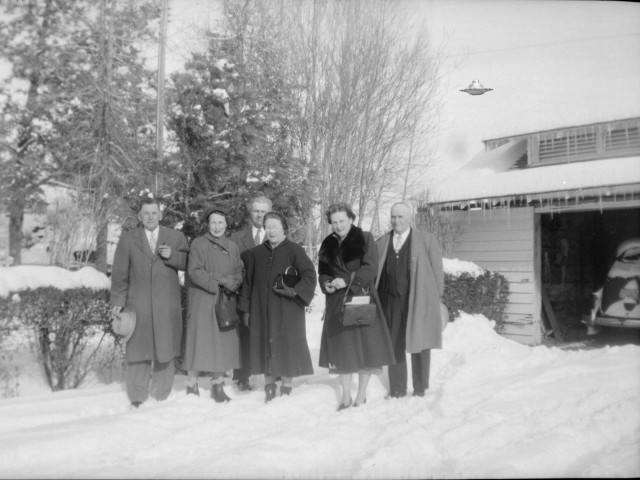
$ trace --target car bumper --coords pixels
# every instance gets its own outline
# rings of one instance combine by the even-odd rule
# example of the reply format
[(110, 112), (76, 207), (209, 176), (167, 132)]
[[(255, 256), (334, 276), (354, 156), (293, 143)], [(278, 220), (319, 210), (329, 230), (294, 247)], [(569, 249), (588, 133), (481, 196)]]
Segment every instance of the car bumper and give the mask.
[(630, 318), (607, 317), (601, 316), (596, 316), (592, 324), (601, 326), (621, 328), (640, 329), (640, 319)]

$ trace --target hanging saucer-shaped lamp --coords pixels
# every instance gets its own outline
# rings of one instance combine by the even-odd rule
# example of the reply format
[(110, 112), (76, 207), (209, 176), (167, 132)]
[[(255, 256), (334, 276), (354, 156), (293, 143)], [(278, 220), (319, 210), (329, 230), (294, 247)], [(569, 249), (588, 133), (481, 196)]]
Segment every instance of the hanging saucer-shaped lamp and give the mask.
[(473, 80), (471, 84), (465, 89), (460, 90), (460, 91), (465, 92), (471, 95), (481, 95), (485, 93), (486, 92), (494, 90), (491, 88), (486, 88), (481, 84), (479, 80)]

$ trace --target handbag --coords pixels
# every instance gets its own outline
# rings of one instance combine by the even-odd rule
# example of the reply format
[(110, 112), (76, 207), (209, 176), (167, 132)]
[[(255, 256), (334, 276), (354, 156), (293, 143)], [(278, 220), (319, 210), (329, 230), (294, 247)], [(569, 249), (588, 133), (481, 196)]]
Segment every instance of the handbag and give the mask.
[(220, 287), (215, 306), (215, 313), (220, 330), (231, 330), (237, 327), (240, 322), (240, 315), (237, 310), (237, 295), (233, 293), (229, 293), (222, 287)]
[[(295, 286), (301, 279), (297, 271), (294, 266), (290, 266), (285, 270), (284, 274), (278, 274), (274, 282), (273, 287), (282, 290), (286, 286), (291, 288)], [(294, 273), (289, 273), (291, 269)]]
[(347, 302), (347, 296), (355, 275), (352, 271), (349, 283), (344, 294), (343, 303), (340, 320), (343, 326), (362, 326), (371, 325), (378, 316), (377, 307), (376, 303), (371, 303), (371, 299), (369, 295), (363, 296), (354, 296), (350, 302)]

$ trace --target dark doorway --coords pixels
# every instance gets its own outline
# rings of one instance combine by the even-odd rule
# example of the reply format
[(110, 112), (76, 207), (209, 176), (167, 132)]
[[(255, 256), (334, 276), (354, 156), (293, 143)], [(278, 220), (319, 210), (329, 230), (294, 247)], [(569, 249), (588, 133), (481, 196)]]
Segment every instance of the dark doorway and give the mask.
[(541, 267), (543, 288), (548, 297), (557, 321), (561, 325), (564, 341), (571, 341), (586, 336), (586, 330), (581, 321), (583, 316), (589, 313), (592, 293), (602, 286), (618, 246), (622, 241), (635, 237), (640, 237), (640, 208), (610, 210), (541, 214)]

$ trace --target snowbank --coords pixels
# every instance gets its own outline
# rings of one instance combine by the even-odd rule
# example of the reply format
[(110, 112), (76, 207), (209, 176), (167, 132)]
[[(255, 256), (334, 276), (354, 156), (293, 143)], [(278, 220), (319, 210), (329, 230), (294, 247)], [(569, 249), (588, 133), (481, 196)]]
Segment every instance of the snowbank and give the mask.
[[(176, 376), (173, 391), (165, 402), (148, 401), (136, 410), (131, 410), (122, 383), (103, 384), (94, 379), (78, 391), (49, 392), (28, 346), (13, 349), (13, 364), (19, 366), (20, 397), (0, 399), (0, 478), (493, 478), (640, 477), (640, 347), (633, 345), (567, 351), (559, 348), (525, 346), (500, 336), (486, 317), (462, 313), (443, 333), (443, 349), (432, 352), (431, 381), (427, 396), (385, 400), (388, 387), (386, 372), (371, 377), (366, 405), (336, 413), (340, 389), (337, 377), (316, 366), (314, 375), (294, 378), (292, 396), (279, 397), (265, 405), (262, 376), (252, 376), (253, 392), (241, 392), (227, 379), (226, 391), (233, 401), (218, 405), (208, 397), (208, 379), (201, 378), (201, 397), (185, 396), (185, 376)], [(314, 365), (318, 364), (324, 296), (316, 295), (306, 320), (307, 336)], [(448, 271), (466, 271), (462, 262), (450, 261)], [(353, 394), (358, 385), (353, 378)]]
[(91, 267), (86, 266), (76, 271), (72, 271), (56, 266), (47, 266), (26, 265), (11, 267), (0, 267), (0, 297), (6, 297), (11, 292), (18, 292), (29, 289), (35, 289), (41, 287), (54, 287), (63, 290), (67, 289), (84, 287), (96, 290), (105, 289), (110, 289), (110, 279), (104, 274)]
[[(10, 478), (472, 478), (634, 477), (640, 475), (640, 347), (628, 346), (577, 351), (525, 346), (499, 336), (484, 316), (463, 314), (444, 331), (443, 349), (432, 352), (431, 386), (425, 398), (384, 399), (388, 386), (386, 374), (371, 377), (366, 405), (336, 413), (340, 389), (336, 376), (317, 366), (315, 374), (294, 379), (292, 395), (264, 404), (263, 377), (252, 376), (253, 392), (240, 392), (227, 379), (228, 404), (215, 404), (208, 396), (208, 379), (201, 379), (201, 397), (186, 396), (183, 376), (177, 375), (171, 396), (164, 402), (149, 401), (136, 410), (130, 410), (123, 385), (92, 383), (79, 390), (49, 393), (43, 385), (37, 393), (33, 388), (39, 371), (23, 361), (21, 382), (30, 386), (31, 395), (0, 401), (0, 478)], [(315, 366), (318, 360), (324, 296), (316, 296), (307, 319), (307, 336)]]

